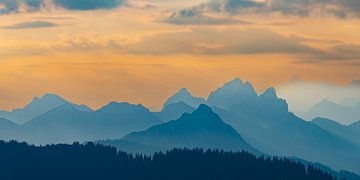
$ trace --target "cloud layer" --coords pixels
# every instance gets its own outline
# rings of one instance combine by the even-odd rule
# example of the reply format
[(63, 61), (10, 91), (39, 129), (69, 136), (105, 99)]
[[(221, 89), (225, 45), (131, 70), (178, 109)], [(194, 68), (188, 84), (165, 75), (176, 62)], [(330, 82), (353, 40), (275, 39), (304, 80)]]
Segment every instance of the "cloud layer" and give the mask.
[(7, 26), (1, 27), (4, 29), (24, 29), (41, 28), (45, 28), (58, 26), (59, 25), (50, 22), (44, 21), (36, 21), (32, 22), (23, 22)]
[(360, 16), (360, 0), (266, 0), (262, 1), (248, 0), (210, 0), (209, 2), (198, 5), (191, 8), (187, 9), (188, 13), (183, 15), (184, 17), (195, 14), (202, 14), (206, 12), (226, 13), (234, 15), (235, 14), (279, 14), (297, 16), (305, 17), (310, 16), (325, 16), (329, 15), (341, 18), (344, 18), (350, 16)]
[(22, 13), (23, 12), (34, 12), (39, 11), (43, 8), (49, 7), (52, 6), (63, 8), (69, 10), (85, 10), (106, 9), (110, 9), (115, 8), (122, 4), (123, 4), (123, 0), (0, 0), (0, 14)]

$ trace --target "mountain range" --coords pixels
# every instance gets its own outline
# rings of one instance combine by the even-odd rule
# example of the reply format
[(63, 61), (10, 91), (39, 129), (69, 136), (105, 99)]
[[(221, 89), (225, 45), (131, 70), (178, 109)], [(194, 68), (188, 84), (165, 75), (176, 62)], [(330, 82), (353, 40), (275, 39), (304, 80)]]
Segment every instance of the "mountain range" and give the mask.
[[(131, 132), (145, 129), (161, 122), (157, 116), (141, 105), (135, 105), (123, 102), (124, 103), (112, 102), (97, 110), (93, 111), (83, 107), (67, 102), (63, 102), (65, 103), (52, 109), (32, 119), (21, 125), (14, 123), (9, 120), (3, 119), (0, 122), (7, 122), (5, 126), (0, 126), (1, 131), (0, 136), (1, 139), (14, 139), (36, 144), (65, 143), (71, 143), (77, 141), (90, 141), (102, 139), (111, 139), (121, 137)], [(54, 95), (47, 95), (42, 98), (43, 102), (48, 102), (46, 98), (54, 99), (58, 97)], [(24, 108), (24, 111), (29, 111), (26, 107), (38, 105), (44, 106), (36, 100), (34, 100), (35, 105), (31, 104)]]
[[(360, 120), (360, 103), (357, 104), (353, 106), (348, 106), (336, 103), (326, 99), (311, 107), (306, 113), (302, 115), (303, 118), (309, 120), (319, 117), (321, 117), (331, 119), (344, 124), (350, 124), (352, 123)], [(346, 104), (346, 102), (341, 102)]]
[[(329, 101), (338, 103), (347, 106), (341, 102), (345, 99), (350, 99), (350, 103), (354, 106), (359, 103), (360, 93), (360, 86), (359, 84), (360, 80), (355, 80), (350, 83), (341, 85), (337, 85), (329, 83), (320, 82), (312, 81), (305, 81), (299, 78), (293, 77), (289, 82), (277, 87), (277, 92), (280, 97), (286, 99), (289, 105), (290, 111), (302, 117), (302, 115), (309, 111), (309, 108), (317, 104), (325, 99), (329, 100)], [(346, 123), (341, 121), (339, 122)]]
[(313, 123), (326, 130), (333, 133), (334, 134), (343, 138), (347, 139), (347, 140), (357, 144), (360, 146), (360, 121), (358, 121), (349, 125), (344, 125), (337, 122), (333, 120), (324, 118), (316, 118), (312, 120)]
[(185, 103), (189, 106), (193, 107), (194, 108), (198, 107), (200, 104), (204, 104), (206, 102), (205, 99), (199, 97), (195, 97), (185, 88), (183, 88), (181, 89), (173, 95), (164, 103), (163, 108), (164, 109), (168, 106), (172, 104), (181, 102)]
[[(337, 170), (345, 169), (360, 173), (358, 162), (360, 162), (360, 146), (357, 142), (356, 134), (343, 133), (349, 129), (356, 129), (360, 128), (360, 123), (354, 123), (345, 127), (340, 126), (335, 128), (317, 120), (311, 121), (306, 121), (289, 112), (289, 108), (286, 101), (278, 97), (275, 88), (269, 88), (260, 94), (256, 93), (250, 82), (244, 82), (237, 77), (211, 93), (207, 99), (192, 96), (188, 89), (182, 89), (167, 100), (160, 112), (152, 112), (141, 104), (136, 105), (123, 102), (112, 102), (96, 110), (73, 104), (56, 95), (47, 94), (40, 98), (34, 98), (33, 102), (21, 109), (7, 112), (0, 114), (0, 138), (5, 140), (12, 139), (21, 140), (37, 144), (62, 143), (68, 143), (76, 141), (95, 141), (105, 144), (109, 144), (133, 152), (152, 152), (169, 149), (176, 147), (192, 147), (216, 148), (235, 151), (244, 150), (259, 154), (275, 155), (290, 157), (295, 157), (309, 161), (318, 162), (329, 166)], [(19, 119), (12, 117), (23, 117), (8, 114), (28, 114), (27, 118)]]
[(194, 111), (191, 114), (187, 113), (183, 114), (179, 119), (171, 121), (155, 126), (143, 131), (131, 133), (123, 138), (125, 140), (140, 143), (146, 145), (157, 146), (164, 149), (181, 148), (185, 147), (188, 148), (221, 149), (231, 151), (239, 151), (243, 150), (258, 154), (259, 151), (247, 144), (233, 127), (227, 124), (206, 105), (202, 104)]
[[(11, 111), (0, 111), (0, 117), (2, 117), (12, 121), (18, 124), (23, 124), (49, 111), (62, 105), (69, 103), (71, 103), (57, 95), (53, 94), (46, 94), (41, 97), (37, 97), (33, 98), (32, 102), (27, 105), (24, 107), (19, 109), (15, 109)], [(90, 108), (84, 105), (79, 105), (73, 104), (73, 106), (77, 109), (81, 111), (92, 111)]]

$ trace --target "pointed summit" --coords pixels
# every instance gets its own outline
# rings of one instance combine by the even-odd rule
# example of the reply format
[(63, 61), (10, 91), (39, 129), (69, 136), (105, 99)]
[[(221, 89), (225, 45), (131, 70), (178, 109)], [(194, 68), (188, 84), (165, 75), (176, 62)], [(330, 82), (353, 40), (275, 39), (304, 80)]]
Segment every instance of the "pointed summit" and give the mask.
[(244, 102), (251, 101), (255, 100), (257, 97), (257, 95), (253, 87), (250, 82), (247, 82), (243, 83), (242, 79), (236, 78), (235, 79), (229, 82), (224, 84), (223, 87), (219, 88), (210, 94), (208, 98), (208, 102), (210, 105), (215, 106), (222, 108), (229, 109), (231, 106), (244, 103)]
[(266, 89), (264, 93), (260, 95), (260, 97), (268, 99), (276, 99), (278, 98), (276, 94), (276, 90), (272, 87), (268, 88), (267, 91)]
[(275, 115), (275, 114), (282, 115), (287, 114), (288, 112), (288, 105), (286, 101), (277, 97), (276, 91), (275, 88), (271, 87), (270, 87), (262, 94), (259, 96), (258, 100), (259, 106), (264, 112)]
[(234, 128), (224, 122), (217, 114), (212, 111), (210, 107), (202, 103), (195, 111), (190, 114), (188, 113), (183, 114), (179, 119), (158, 125), (152, 127), (144, 131), (132, 133), (124, 137), (124, 140), (167, 149), (177, 148), (175, 147), (184, 148), (184, 147), (191, 148), (220, 149), (227, 150), (244, 150), (255, 153), (259, 152), (244, 141)]
[(192, 96), (192, 95), (186, 88), (182, 88), (168, 99), (165, 103), (163, 107), (163, 109), (170, 105), (171, 104), (181, 102), (183, 102), (194, 108), (198, 107), (201, 104), (206, 103), (205, 99), (197, 97)]

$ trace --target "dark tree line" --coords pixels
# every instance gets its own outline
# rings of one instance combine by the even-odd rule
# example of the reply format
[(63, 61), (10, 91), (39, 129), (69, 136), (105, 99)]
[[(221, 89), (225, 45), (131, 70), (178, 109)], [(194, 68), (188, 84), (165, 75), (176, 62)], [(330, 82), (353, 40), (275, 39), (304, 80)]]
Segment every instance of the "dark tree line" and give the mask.
[(216, 150), (188, 149), (176, 149), (163, 153), (156, 153), (152, 156), (134, 155), (122, 152), (118, 152), (115, 148), (107, 146), (90, 143), (84, 145), (77, 143), (70, 145), (49, 145), (40, 147), (29, 145), (25, 143), (9, 142), (0, 141), (0, 179), (4, 180), (9, 179), (13, 180), (18, 179), (54, 180), (59, 179), (63, 180), (78, 179), (82, 179), (86, 180), (90, 179), (109, 180), (115, 179), (122, 180), (136, 180), (140, 179), (145, 180), (190, 180), (194, 179), (199, 180), (256, 179), (266, 179), (287, 180), (306, 179), (313, 180), (336, 179), (329, 174), (323, 172), (311, 166), (306, 167), (301, 163), (284, 158), (272, 158), (258, 157), (246, 152), (225, 152)]

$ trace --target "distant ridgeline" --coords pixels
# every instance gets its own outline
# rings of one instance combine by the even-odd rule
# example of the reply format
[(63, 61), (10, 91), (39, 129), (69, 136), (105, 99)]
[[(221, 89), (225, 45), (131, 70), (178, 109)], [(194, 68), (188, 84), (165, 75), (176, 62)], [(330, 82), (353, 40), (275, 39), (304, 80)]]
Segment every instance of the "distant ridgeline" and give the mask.
[[(306, 121), (289, 111), (287, 102), (283, 99), (279, 98), (274, 88), (269, 88), (260, 94), (256, 92), (250, 82), (245, 82), (237, 78), (212, 91), (207, 98), (194, 97), (187, 89), (183, 88), (167, 99), (161, 111), (153, 112), (141, 104), (132, 104), (125, 102), (111, 102), (101, 108), (93, 110), (84, 105), (75, 104), (57, 95), (47, 94), (39, 98), (34, 98), (32, 102), (24, 107), (10, 111), (0, 111), (0, 139), (22, 141), (32, 144), (39, 145), (80, 142), (95, 142), (115, 147), (119, 150), (130, 153), (138, 153), (151, 155), (155, 152), (170, 150), (174, 148), (187, 148), (220, 149), (226, 151), (237, 152), (246, 151), (253, 154), (286, 157), (308, 164), (312, 164), (333, 175), (342, 174), (348, 179), (352, 177), (359, 178), (348, 171), (360, 174), (360, 120), (346, 126), (330, 119), (317, 118), (312, 121)], [(321, 110), (328, 107), (338, 107), (327, 101), (316, 109)], [(346, 109), (335, 114), (349, 115)], [(18, 153), (18, 157), (27, 158), (23, 154)], [(33, 167), (33, 162), (26, 167)], [(49, 148), (58, 151), (56, 147)], [(354, 105), (353, 100), (349, 103)]]
[(335, 179), (331, 175), (311, 166), (305, 166), (298, 162), (283, 158), (270, 158), (258, 157), (246, 152), (227, 152), (215, 150), (211, 150), (205, 151), (201, 149), (174, 149), (165, 153), (156, 153), (152, 156), (136, 155), (135, 156), (124, 152), (119, 152), (113, 147), (89, 143), (84, 145), (77, 143), (70, 145), (50, 145), (39, 147), (13, 141), (7, 143), (0, 140), (0, 179), (4, 180), (11, 179), (25, 179), (48, 180), (64, 179), (68, 180), (75, 179), (98, 180), (102, 179), (107, 180), (117, 179), (128, 180), (143, 180), (147, 179), (160, 180), (170, 180), (214, 179), (218, 180), (223, 179), (288, 179), (330, 180)]

